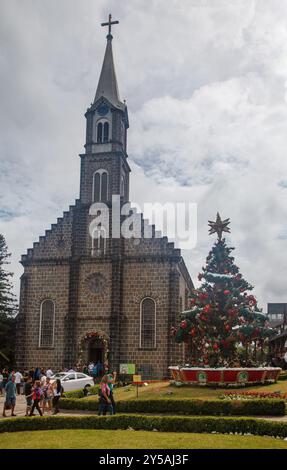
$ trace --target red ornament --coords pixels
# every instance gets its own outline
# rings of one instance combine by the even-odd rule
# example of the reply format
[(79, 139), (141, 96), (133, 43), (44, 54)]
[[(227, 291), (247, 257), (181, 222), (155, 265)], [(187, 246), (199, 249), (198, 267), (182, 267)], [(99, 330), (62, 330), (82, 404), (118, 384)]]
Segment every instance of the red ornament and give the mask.
[(202, 293), (199, 293), (199, 298), (201, 302), (202, 300), (202, 302), (207, 299), (208, 299), (208, 294), (204, 293), (200, 292)]
[(229, 324), (226, 324), (225, 326), (225, 330), (228, 331), (230, 331), (231, 327)]
[(210, 314), (211, 309), (211, 305), (209, 304), (208, 304), (203, 308), (203, 312), (208, 314), (209, 312)]
[(224, 290), (223, 293), (225, 295), (229, 295), (230, 294), (230, 290)]
[(190, 332), (191, 336), (194, 337), (196, 332), (195, 328), (192, 328)]
[(183, 320), (180, 324), (180, 325), (182, 329), (186, 329), (187, 328), (187, 324), (186, 320)]
[(190, 304), (193, 305), (196, 303), (196, 299), (195, 298), (191, 298), (190, 300)]
[(213, 348), (214, 350), (218, 350), (218, 344), (216, 343), (214, 343)]

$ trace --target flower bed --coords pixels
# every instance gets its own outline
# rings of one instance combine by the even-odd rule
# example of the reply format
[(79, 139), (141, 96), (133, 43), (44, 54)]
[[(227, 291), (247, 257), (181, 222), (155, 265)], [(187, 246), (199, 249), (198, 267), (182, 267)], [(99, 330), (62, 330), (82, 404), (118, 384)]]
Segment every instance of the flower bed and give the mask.
[(254, 391), (242, 391), (238, 392), (236, 391), (232, 391), (230, 392), (226, 392), (219, 398), (226, 399), (232, 399), (236, 400), (247, 399), (276, 399), (287, 400), (287, 393), (281, 393), (280, 391), (276, 392)]

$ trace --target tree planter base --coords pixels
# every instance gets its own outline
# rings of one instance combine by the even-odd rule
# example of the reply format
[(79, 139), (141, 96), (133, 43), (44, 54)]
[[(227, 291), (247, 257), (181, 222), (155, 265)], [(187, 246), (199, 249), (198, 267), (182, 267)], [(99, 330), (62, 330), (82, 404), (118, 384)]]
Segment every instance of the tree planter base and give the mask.
[(276, 382), (282, 369), (280, 368), (269, 367), (255, 368), (205, 368), (170, 366), (169, 369), (171, 372), (174, 380), (178, 382), (211, 385), (240, 385), (263, 384), (272, 382)]

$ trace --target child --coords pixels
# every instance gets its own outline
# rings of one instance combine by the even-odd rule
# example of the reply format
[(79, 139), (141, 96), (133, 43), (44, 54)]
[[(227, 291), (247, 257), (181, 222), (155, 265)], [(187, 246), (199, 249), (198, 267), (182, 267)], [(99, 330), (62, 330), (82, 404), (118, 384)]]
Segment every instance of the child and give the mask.
[(40, 416), (42, 416), (42, 412), (39, 406), (42, 396), (42, 391), (40, 385), (40, 381), (38, 380), (36, 380), (33, 388), (32, 391), (33, 404), (29, 416), (32, 416), (35, 408), (36, 408)]
[(52, 410), (52, 406), (53, 390), (52, 385), (50, 381), (50, 377), (47, 376), (45, 385), (42, 388), (43, 394), (42, 411), (44, 416), (45, 408), (46, 410), (46, 405), (48, 405), (48, 412), (51, 412)]

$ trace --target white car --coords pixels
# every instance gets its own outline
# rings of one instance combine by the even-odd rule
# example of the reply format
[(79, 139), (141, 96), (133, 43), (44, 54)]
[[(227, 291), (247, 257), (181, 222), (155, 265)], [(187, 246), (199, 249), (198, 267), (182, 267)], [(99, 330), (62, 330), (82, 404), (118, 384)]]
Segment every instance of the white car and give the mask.
[(94, 384), (92, 377), (83, 373), (73, 371), (75, 372), (61, 372), (54, 374), (51, 378), (51, 382), (53, 382), (57, 379), (60, 379), (62, 387), (63, 387), (64, 391), (65, 392), (83, 389), (83, 388), (93, 386)]

